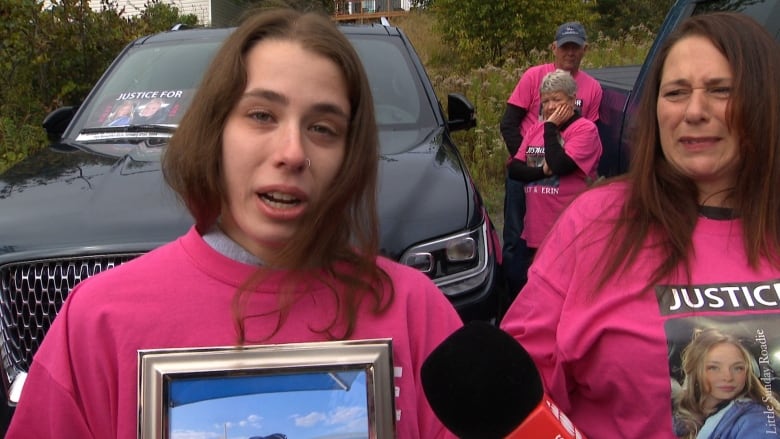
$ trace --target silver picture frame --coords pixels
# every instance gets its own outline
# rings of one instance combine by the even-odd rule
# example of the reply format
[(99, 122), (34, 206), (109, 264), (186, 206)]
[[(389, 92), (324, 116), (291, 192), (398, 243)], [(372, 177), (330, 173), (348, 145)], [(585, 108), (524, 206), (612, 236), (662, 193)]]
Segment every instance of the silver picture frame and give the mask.
[(255, 346), (142, 350), (138, 352), (138, 439), (175, 439), (189, 437), (280, 439), (302, 437), (335, 437), (347, 439), (390, 439), (395, 437), (395, 417), (392, 348), (390, 339), (374, 339), (263, 345)]

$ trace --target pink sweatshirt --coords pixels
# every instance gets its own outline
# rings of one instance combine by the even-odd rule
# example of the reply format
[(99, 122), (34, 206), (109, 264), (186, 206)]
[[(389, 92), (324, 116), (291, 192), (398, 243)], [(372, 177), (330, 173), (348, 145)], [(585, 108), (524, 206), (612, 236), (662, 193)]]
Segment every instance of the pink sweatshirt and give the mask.
[[(507, 101), (507, 103), (529, 110), (521, 123), (520, 130), (521, 135), (527, 136), (528, 132), (540, 119), (540, 108), (541, 104), (540, 89), (544, 76), (556, 69), (554, 63), (549, 63), (530, 67), (524, 72)], [(573, 75), (577, 84), (576, 105), (581, 111), (581, 115), (585, 118), (595, 122), (599, 119), (599, 110), (603, 92), (601, 85), (595, 78), (580, 70)]]
[[(596, 125), (590, 119), (578, 118), (560, 133), (560, 142), (565, 152), (576, 164), (577, 168), (573, 173), (562, 176), (553, 176), (525, 184), (525, 197), (526, 209), (522, 237), (530, 248), (538, 248), (560, 214), (574, 198), (596, 180), (598, 163), (602, 153), (602, 146)], [(542, 167), (545, 156), (545, 147), (544, 136), (545, 122), (537, 122), (526, 135), (515, 157), (530, 166)]]
[[(694, 231), (690, 284), (681, 271), (648, 289), (645, 285), (658, 262), (659, 254), (646, 246), (628, 274), (611, 279), (604, 288), (594, 292), (596, 276), (603, 265), (605, 250), (615, 244), (608, 225), (623, 205), (626, 195), (625, 183), (613, 183), (583, 193), (565, 210), (539, 250), (529, 272), (529, 279), (501, 322), (501, 327), (515, 337), (534, 358), (550, 396), (590, 439), (673, 439), (672, 390), (681, 386), (680, 351), (690, 341), (693, 329), (714, 326), (737, 333), (754, 347), (762, 379), (770, 375), (773, 365), (759, 353), (777, 349), (777, 339), (768, 335), (780, 333), (780, 270), (764, 261), (755, 271), (747, 265), (740, 220), (716, 220), (700, 217)], [(767, 418), (767, 429), (777, 428), (774, 419)]]
[[(233, 261), (212, 249), (193, 228), (184, 236), (141, 257), (82, 282), (71, 293), (36, 355), (8, 433), (7, 439), (60, 438), (135, 439), (137, 434), (137, 351), (141, 349), (224, 346), (236, 344), (236, 337), (230, 303), (237, 288), (255, 271), (255, 267)], [(425, 438), (450, 437), (428, 406), (420, 381), (420, 367), (429, 352), (462, 324), (452, 305), (428, 278), (410, 268), (380, 257), (378, 263), (391, 275), (395, 288), (395, 300), (385, 315), (375, 316), (366, 310), (359, 318), (352, 339), (392, 338), (396, 396), (395, 405), (398, 438)], [(334, 297), (313, 280), (310, 288), (299, 296), (284, 324), (276, 334), (264, 343), (282, 343), (327, 340), (324, 335), (311, 329), (327, 326), (333, 314)], [(277, 307), (278, 279), (271, 277), (253, 293), (250, 309), (259, 313)], [(247, 322), (248, 336), (257, 340), (269, 335), (277, 318), (256, 317)]]

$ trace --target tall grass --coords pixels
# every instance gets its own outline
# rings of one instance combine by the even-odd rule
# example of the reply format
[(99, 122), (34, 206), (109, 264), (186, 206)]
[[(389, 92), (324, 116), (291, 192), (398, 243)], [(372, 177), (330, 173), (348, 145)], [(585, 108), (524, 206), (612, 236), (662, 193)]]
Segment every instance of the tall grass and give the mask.
[[(553, 61), (553, 56), (550, 50), (534, 50), (527, 54), (518, 54), (499, 67), (491, 65), (475, 68), (462, 68), (456, 54), (449, 51), (433, 32), (433, 16), (426, 14), (411, 14), (396, 21), (397, 25), (407, 34), (426, 67), (442, 104), (446, 105), (447, 93), (456, 92), (464, 94), (475, 106), (478, 124), (474, 129), (453, 134), (472, 176), (479, 188), (493, 220), (500, 226), (503, 218), (504, 169), (508, 154), (499, 130), (499, 123), (505, 109), (506, 101), (523, 72), (532, 65)], [(642, 63), (654, 38), (654, 33), (644, 27), (637, 27), (624, 32), (617, 38), (609, 38), (601, 34), (591, 41), (582, 65), (583, 69)]]

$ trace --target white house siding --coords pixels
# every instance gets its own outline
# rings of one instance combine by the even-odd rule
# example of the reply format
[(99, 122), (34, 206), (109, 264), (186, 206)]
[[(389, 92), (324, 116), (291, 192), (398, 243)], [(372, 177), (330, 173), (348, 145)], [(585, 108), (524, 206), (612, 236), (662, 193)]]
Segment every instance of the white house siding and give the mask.
[(183, 15), (190, 14), (195, 14), (198, 18), (198, 23), (205, 26), (212, 26), (212, 1), (206, 0), (177, 0), (168, 2), (167, 3), (174, 5), (179, 9), (179, 13)]
[[(234, 25), (243, 10), (235, 0), (163, 0), (164, 3), (169, 4), (178, 8), (180, 15), (192, 14), (197, 15), (199, 24), (206, 26), (221, 27)], [(119, 7), (125, 6), (125, 14), (128, 16), (133, 16), (138, 14), (145, 9), (146, 0), (125, 0), (124, 3), (120, 0)], [(89, 0), (90, 7), (94, 10), (99, 11), (101, 7), (100, 0)]]
[(376, 12), (401, 9), (407, 11), (412, 8), (412, 4), (411, 0), (347, 0), (346, 9), (346, 13), (353, 14), (359, 12)]

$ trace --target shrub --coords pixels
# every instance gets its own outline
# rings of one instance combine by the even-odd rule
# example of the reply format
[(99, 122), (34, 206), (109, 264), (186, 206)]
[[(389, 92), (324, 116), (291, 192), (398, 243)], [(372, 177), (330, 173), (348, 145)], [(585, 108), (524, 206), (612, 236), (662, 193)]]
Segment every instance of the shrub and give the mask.
[(46, 137), (39, 125), (33, 125), (26, 123), (20, 123), (8, 117), (0, 117), (0, 143), (4, 146), (0, 151), (0, 172), (2, 172), (12, 164), (22, 160), (36, 148), (38, 148), (46, 143)]
[(0, 7), (0, 72), (0, 117), (2, 121), (2, 142), (0, 146), (0, 169), (4, 169), (45, 145), (45, 136), (40, 124), (47, 113), (60, 106), (79, 104), (110, 63), (125, 45), (139, 36), (167, 29), (177, 22), (193, 25), (198, 22), (195, 15), (180, 16), (177, 9), (158, 0), (147, 1), (143, 12), (136, 17), (127, 18), (116, 0), (101, 0), (101, 12), (92, 11), (83, 0), (55, 0), (48, 2), (33, 0), (3, 0)]

